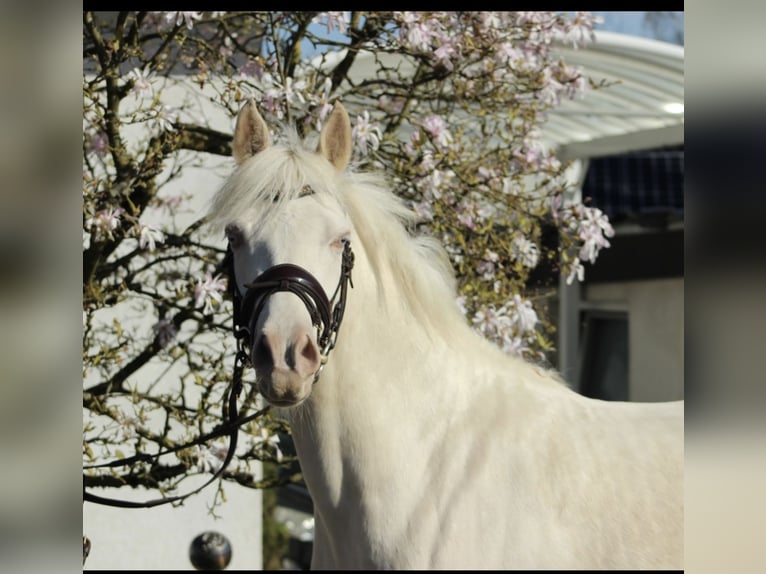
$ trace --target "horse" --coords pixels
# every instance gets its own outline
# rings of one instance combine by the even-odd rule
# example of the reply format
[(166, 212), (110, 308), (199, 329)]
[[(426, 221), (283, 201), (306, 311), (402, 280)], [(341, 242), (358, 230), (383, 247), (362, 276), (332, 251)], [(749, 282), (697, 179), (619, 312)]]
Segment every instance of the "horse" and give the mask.
[(232, 145), (235, 168), (210, 202), (210, 224), (226, 233), (232, 260), (236, 331), (242, 351), (253, 367), (258, 391), (289, 423), (303, 475), (314, 505), (316, 523), (311, 569), (683, 569), (683, 401), (664, 403), (607, 402), (584, 397), (571, 389), (554, 371), (505, 353), (471, 328), (456, 303), (456, 281), (444, 248), (436, 240), (410, 232), (413, 214), (388, 187), (382, 174), (350, 169), (352, 134), (348, 113), (338, 101), (319, 134), (303, 139), (289, 128), (275, 138), (251, 99), (238, 112)]

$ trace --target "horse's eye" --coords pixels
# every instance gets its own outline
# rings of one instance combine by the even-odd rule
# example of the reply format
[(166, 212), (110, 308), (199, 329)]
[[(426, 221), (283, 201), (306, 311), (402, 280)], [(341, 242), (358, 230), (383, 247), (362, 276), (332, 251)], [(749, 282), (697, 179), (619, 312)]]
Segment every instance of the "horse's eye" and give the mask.
[(244, 233), (241, 227), (234, 223), (228, 223), (225, 228), (225, 235), (231, 246), (233, 248), (240, 246), (244, 241)]
[(331, 246), (338, 249), (343, 249), (345, 245), (345, 244), (349, 242), (350, 238), (348, 234), (344, 234), (336, 239), (331, 243)]

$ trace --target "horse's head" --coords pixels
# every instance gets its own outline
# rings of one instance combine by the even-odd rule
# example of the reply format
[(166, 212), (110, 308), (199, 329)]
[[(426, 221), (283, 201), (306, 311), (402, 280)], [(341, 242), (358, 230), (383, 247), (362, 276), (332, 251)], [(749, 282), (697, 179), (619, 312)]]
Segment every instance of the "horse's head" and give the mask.
[[(346, 168), (351, 154), (351, 131), (349, 118), (342, 105), (337, 104), (320, 135), (320, 142), (316, 153), (291, 145), (272, 145), (268, 128), (252, 100), (241, 109), (237, 120), (232, 151), (239, 168), (222, 191), (221, 201), (240, 206), (224, 215), (225, 231), (232, 254), (235, 315), (255, 370), (259, 391), (270, 404), (283, 407), (296, 406), (308, 397), (327, 353), (334, 343), (337, 315), (341, 314), (352, 257), (349, 246), (352, 231), (350, 219), (333, 193), (338, 175)], [(236, 200), (237, 196), (249, 197), (246, 209)]]

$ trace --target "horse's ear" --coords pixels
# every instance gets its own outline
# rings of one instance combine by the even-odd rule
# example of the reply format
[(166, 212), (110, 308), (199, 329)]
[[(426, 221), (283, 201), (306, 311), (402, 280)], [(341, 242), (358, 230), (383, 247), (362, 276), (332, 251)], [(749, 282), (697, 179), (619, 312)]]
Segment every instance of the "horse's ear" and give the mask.
[(332, 112), (320, 135), (320, 139), (318, 148), (318, 152), (332, 163), (338, 171), (344, 170), (350, 159), (352, 151), (352, 136), (350, 120), (348, 114), (343, 106), (340, 102), (337, 101)]
[(269, 147), (271, 141), (268, 128), (264, 120), (258, 111), (254, 99), (251, 98), (247, 101), (238, 114), (232, 146), (233, 156), (238, 165), (250, 157)]

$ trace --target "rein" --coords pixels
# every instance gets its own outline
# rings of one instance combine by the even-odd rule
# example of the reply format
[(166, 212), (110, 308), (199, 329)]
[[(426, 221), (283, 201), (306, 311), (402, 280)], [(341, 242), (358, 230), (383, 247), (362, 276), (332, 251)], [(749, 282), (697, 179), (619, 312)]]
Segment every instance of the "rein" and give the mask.
[(223, 403), (222, 418), (226, 422), (218, 426), (211, 432), (199, 438), (191, 444), (186, 444), (165, 450), (153, 455), (141, 453), (104, 464), (85, 466), (84, 469), (126, 466), (140, 461), (149, 462), (157, 459), (161, 456), (173, 453), (224, 435), (229, 434), (229, 446), (226, 457), (218, 470), (202, 485), (186, 494), (168, 497), (141, 502), (103, 497), (89, 493), (83, 485), (83, 501), (124, 508), (149, 508), (161, 505), (180, 501), (199, 492), (220, 477), (232, 459), (236, 450), (239, 427), (265, 413), (270, 407), (261, 410), (240, 420), (238, 414), (237, 399), (242, 387), (242, 375), (247, 357), (238, 351), (235, 361), (232, 382), (229, 388), (227, 400)]
[(349, 242), (345, 241), (342, 258), (340, 279), (332, 298), (328, 298), (324, 290), (314, 276), (301, 267), (290, 264), (280, 264), (267, 269), (252, 282), (246, 285), (247, 291), (244, 297), (240, 295), (234, 276), (232, 251), (229, 246), (224, 262), (229, 274), (229, 288), (234, 303), (233, 331), (239, 345), (227, 398), (223, 403), (222, 418), (225, 422), (192, 443), (170, 448), (153, 455), (142, 453), (101, 464), (84, 466), (85, 470), (90, 469), (125, 466), (139, 462), (151, 462), (166, 454), (170, 454), (227, 434), (229, 438), (229, 447), (225, 458), (218, 470), (201, 486), (185, 494), (140, 502), (98, 496), (87, 491), (83, 484), (83, 501), (123, 508), (148, 508), (180, 501), (201, 491), (221, 476), (233, 458), (236, 449), (239, 427), (269, 411), (269, 406), (247, 417), (239, 418), (237, 400), (242, 388), (242, 376), (245, 366), (249, 364), (255, 325), (268, 297), (276, 292), (287, 291), (296, 294), (304, 303), (316, 328), (321, 360), (314, 377), (316, 383), (331, 351), (334, 347), (345, 309), (348, 287), (353, 285), (351, 274), (354, 263), (354, 255)]

